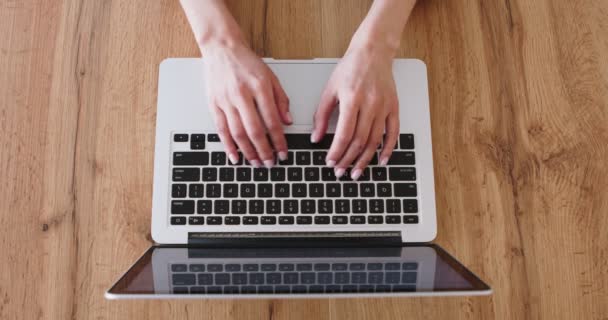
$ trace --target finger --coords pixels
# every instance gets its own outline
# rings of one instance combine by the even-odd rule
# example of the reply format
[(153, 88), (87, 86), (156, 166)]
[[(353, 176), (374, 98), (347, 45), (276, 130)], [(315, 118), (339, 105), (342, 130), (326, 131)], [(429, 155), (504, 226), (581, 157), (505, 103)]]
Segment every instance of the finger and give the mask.
[(278, 155), (281, 160), (286, 160), (288, 150), (282, 123), (281, 119), (279, 115), (279, 111), (274, 100), (271, 88), (266, 89), (260, 88), (262, 90), (256, 90), (256, 100), (259, 112), (265, 125), (275, 150), (277, 151)]
[(222, 110), (216, 106), (211, 106), (210, 108), (219, 137), (225, 148), (225, 152), (232, 163), (234, 164), (238, 163), (239, 158), (236, 144), (234, 142), (230, 133), (225, 114), (224, 114)]
[[(331, 145), (326, 158), (326, 163), (330, 168), (337, 164), (342, 157), (344, 153), (352, 142), (353, 136), (356, 128), (359, 124), (357, 122), (358, 112), (358, 100), (345, 100), (345, 103), (340, 103), (340, 111), (336, 127), (336, 131)], [(361, 143), (364, 144), (365, 140)]]
[(239, 106), (238, 111), (245, 129), (249, 138), (249, 141), (253, 143), (257, 153), (259, 155), (265, 166), (270, 167), (274, 164), (273, 150), (266, 134), (266, 129), (261, 119), (257, 108), (256, 108), (252, 97), (240, 95), (233, 97), (233, 102)]
[(384, 123), (385, 121), (378, 117), (374, 122), (371, 131), (370, 135), (367, 142), (366, 147), (362, 154), (358, 158), (351, 173), (351, 178), (356, 181), (361, 175), (363, 171), (367, 166), (375, 154), (378, 147), (382, 140), (382, 136), (384, 129)]
[(287, 95), (283, 89), (277, 77), (273, 75), (272, 80), (272, 88), (275, 102), (276, 102), (281, 118), (284, 124), (289, 125), (293, 123), (293, 119), (291, 114), (289, 111), (289, 99)]
[(336, 175), (341, 176), (345, 171), (363, 152), (366, 148), (370, 135), (373, 122), (375, 118), (373, 114), (372, 108), (368, 108), (369, 112), (360, 112), (357, 121), (357, 127), (349, 145), (348, 145), (346, 150), (336, 165)]
[(258, 156), (256, 151), (250, 141), (247, 133), (243, 125), (239, 114), (236, 108), (232, 107), (222, 108), (227, 119), (228, 124), (232, 137), (235, 141), (239, 148), (243, 153), (245, 157), (253, 166), (257, 167), (261, 167), (261, 163)]
[(315, 113), (313, 121), (313, 130), (311, 136), (311, 141), (315, 143), (319, 142), (323, 137), (326, 132), (328, 125), (329, 119), (337, 103), (335, 95), (332, 89), (326, 88), (322, 94), (320, 100), (320, 102)]
[(380, 165), (386, 165), (388, 162), (396, 144), (399, 136), (399, 129), (400, 125), (398, 116), (390, 113), (386, 120), (386, 131), (382, 150), (380, 154)]

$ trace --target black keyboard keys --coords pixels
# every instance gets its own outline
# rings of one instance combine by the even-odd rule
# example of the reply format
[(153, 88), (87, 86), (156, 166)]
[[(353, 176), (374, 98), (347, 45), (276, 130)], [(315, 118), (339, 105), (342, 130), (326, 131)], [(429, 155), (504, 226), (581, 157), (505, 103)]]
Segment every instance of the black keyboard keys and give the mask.
[(271, 214), (280, 214), (281, 212), (281, 201), (279, 200), (266, 200), (266, 213)]
[(284, 200), (283, 203), (283, 212), (286, 214), (297, 214), (298, 212), (298, 200)]
[(255, 184), (241, 184), (240, 187), (240, 196), (243, 198), (250, 198), (255, 197)]
[(392, 185), (389, 183), (380, 183), (376, 186), (378, 198), (379, 197), (391, 197), (392, 195)]
[(342, 199), (337, 199), (339, 200), (335, 200), (335, 212), (339, 214), (345, 214), (350, 213), (350, 200)]
[(307, 197), (307, 185), (303, 183), (294, 183), (296, 184), (292, 184), (292, 196), (298, 198)]
[(241, 182), (246, 181), (251, 181), (252, 177), (252, 175), (251, 168), (247, 167), (240, 167), (236, 169), (236, 180)]
[(198, 168), (173, 168), (172, 175), (173, 181), (200, 181), (200, 169)]
[(206, 197), (209, 198), (219, 198), (221, 195), (221, 186), (220, 184), (212, 183), (208, 183), (206, 186)]
[(315, 200), (301, 200), (301, 213), (306, 214), (314, 214), (316, 210)]
[(284, 225), (294, 224), (295, 218), (292, 216), (280, 216), (279, 219), (279, 224)]
[(264, 212), (264, 201), (262, 200), (249, 200), (249, 213), (252, 214), (263, 214)]
[(317, 224), (329, 224), (330, 222), (330, 217), (328, 216), (315, 216), (314, 219), (314, 223)]
[(188, 134), (174, 134), (174, 142), (187, 142), (189, 137), (188, 138)]
[(416, 197), (417, 195), (417, 188), (416, 184), (412, 183), (395, 183), (394, 186), (394, 193), (396, 197)]
[(246, 203), (248, 203), (244, 200), (232, 200), (231, 202), (232, 208), (231, 212), (234, 214), (245, 214), (246, 212)]
[(318, 200), (318, 213), (325, 214), (331, 214), (333, 211), (333, 204), (332, 200), (322, 199), (324, 200)]
[(173, 184), (172, 187), (172, 197), (175, 198), (184, 198), (186, 197), (186, 193), (187, 185), (185, 184)]
[(415, 146), (414, 141), (414, 135), (412, 134), (400, 134), (399, 141), (399, 142), (401, 149), (414, 149)]
[(304, 169), (304, 176), (306, 181), (319, 181), (320, 179), (320, 175), (319, 168), (313, 167), (308, 167)]
[(415, 181), (416, 179), (416, 169), (412, 167), (393, 167), (389, 168), (389, 176), (392, 181)]
[(240, 217), (236, 216), (229, 216), (225, 217), (225, 224), (228, 225), (239, 225), (240, 223)]
[(189, 197), (192, 198), (202, 198), (204, 195), (204, 185), (202, 184), (190, 184), (189, 189)]
[(362, 199), (355, 199), (353, 200), (352, 201), (352, 209), (353, 213), (367, 213), (367, 201)]
[(191, 216), (190, 218), (189, 216), (188, 223), (190, 225), (203, 225), (204, 223), (204, 218), (199, 216)]
[(302, 168), (296, 167), (289, 167), (287, 171), (287, 177), (288, 181), (302, 181)]
[(387, 213), (401, 213), (401, 203), (399, 199), (387, 199), (386, 202), (386, 209)]
[(333, 168), (323, 167), (321, 170), (321, 176), (323, 181), (336, 181), (337, 179), (334, 173), (334, 172)]
[(279, 183), (281, 184), (276, 184), (274, 185), (275, 189), (274, 196), (278, 198), (286, 198), (290, 197), (290, 185), (285, 183)]
[(194, 201), (192, 200), (173, 200), (171, 203), (171, 213), (174, 214), (193, 214), (194, 212)]
[(206, 167), (202, 169), (202, 180), (206, 182), (218, 181), (217, 180), (217, 168), (210, 167)]
[(227, 200), (215, 200), (214, 203), (213, 207), (215, 215), (216, 214), (228, 214), (229, 210), (229, 201)]
[(260, 219), (256, 216), (244, 216), (243, 219), (243, 224), (246, 225), (257, 225), (258, 223), (258, 219)]
[(325, 160), (327, 155), (327, 152), (325, 151), (314, 151), (312, 155), (312, 159), (313, 165), (320, 166), (322, 166), (326, 164)]
[(219, 180), (222, 181), (234, 181), (234, 177), (235, 173), (234, 168), (230, 167), (224, 167), (219, 169)]
[(184, 166), (193, 165), (209, 165), (209, 152), (173, 152), (173, 165), (179, 166), (184, 165)]
[(376, 167), (372, 168), (372, 179), (375, 181), (386, 181), (387, 179), (387, 172), (386, 167)]
[(295, 153), (296, 159), (296, 165), (310, 165), (311, 163), (311, 153), (307, 151), (299, 151)]
[(318, 183), (311, 183), (313, 184), (309, 184), (309, 197), (313, 198), (317, 198), (324, 197), (324, 184)]
[(211, 165), (216, 165), (214, 166), (221, 165), (225, 165), (226, 163), (226, 154), (223, 152), (212, 152), (211, 155)]
[(274, 167), (270, 169), (270, 177), (271, 181), (285, 181), (286, 177), (286, 169), (283, 167)]
[(238, 184), (231, 183), (227, 183), (223, 185), (223, 197), (228, 198), (234, 198), (238, 197)]
[(403, 202), (403, 207), (404, 213), (417, 213), (418, 211), (418, 204), (416, 199), (404, 199)]
[(384, 213), (384, 201), (381, 199), (372, 199), (370, 200), (369, 201), (369, 207), (370, 213)]
[(187, 220), (186, 221), (186, 217), (181, 216), (177, 216), (175, 217), (171, 217), (171, 225), (185, 225)]
[(197, 203), (197, 213), (200, 214), (210, 214), (212, 211), (212, 201), (210, 200), (198, 200)]
[(253, 171), (253, 177), (254, 181), (259, 181), (257, 182), (264, 181), (268, 181), (269, 171), (269, 169), (265, 168), (254, 168)]
[(343, 191), (344, 197), (358, 197), (358, 185), (354, 183), (344, 183), (343, 186)]
[(276, 220), (277, 220), (275, 216), (262, 216), (261, 219), (261, 224), (264, 225), (272, 225), (276, 224)]
[(273, 196), (273, 190), (272, 192), (273, 186), (273, 185), (269, 183), (268, 183), (257, 184), (258, 188), (258, 197), (263, 198), (269, 198)]
[(337, 183), (330, 183), (326, 184), (326, 195), (327, 197), (336, 198), (341, 196), (341, 185)]
[(360, 184), (360, 193), (361, 197), (374, 197), (375, 195), (375, 187), (373, 183), (364, 183)]
[(415, 154), (414, 152), (406, 151), (395, 151), (397, 152), (393, 152), (389, 160), (388, 165), (414, 165), (415, 163)]

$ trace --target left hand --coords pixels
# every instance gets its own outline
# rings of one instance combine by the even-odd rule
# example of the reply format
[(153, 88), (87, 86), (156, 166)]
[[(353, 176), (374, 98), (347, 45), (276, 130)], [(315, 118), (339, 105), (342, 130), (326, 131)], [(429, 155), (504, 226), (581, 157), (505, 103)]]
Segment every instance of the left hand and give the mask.
[[(326, 159), (327, 166), (334, 167), (336, 176), (340, 177), (345, 173), (347, 168), (353, 164), (351, 175), (352, 179), (357, 180), (374, 155), (379, 145), (384, 142), (379, 158), (381, 165), (386, 165), (397, 141), (399, 132), (399, 113), (398, 100), (392, 70), (393, 56), (379, 49), (367, 48), (349, 50), (338, 64), (331, 76), (321, 97), (320, 103), (314, 117), (314, 127), (311, 137), (312, 142), (317, 142), (321, 140), (327, 129), (329, 119), (334, 109), (338, 104), (339, 114), (335, 135)], [(386, 131), (385, 137), (383, 142), (383, 135)]]

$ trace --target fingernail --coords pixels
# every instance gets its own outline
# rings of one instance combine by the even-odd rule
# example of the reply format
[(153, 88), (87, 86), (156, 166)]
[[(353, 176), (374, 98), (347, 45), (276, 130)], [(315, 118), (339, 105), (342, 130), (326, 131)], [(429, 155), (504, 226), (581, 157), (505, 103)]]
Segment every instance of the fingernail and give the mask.
[(317, 133), (316, 132), (312, 132), (311, 137), (311, 142), (313, 143), (317, 143), (318, 141)]
[(253, 160), (251, 160), (250, 163), (256, 168), (260, 168), (261, 166), (261, 162), (259, 160), (255, 159)]
[(388, 164), (388, 162), (389, 158), (387, 157), (383, 157), (380, 162), (380, 165), (384, 166)]
[(362, 170), (360, 169), (356, 169), (352, 172), (351, 177), (353, 180), (357, 180), (361, 175), (362, 174)]
[(290, 112), (287, 112), (286, 114), (287, 122), (292, 123), (293, 121), (293, 120), (292, 116)]
[(281, 161), (283, 161), (287, 160), (288, 156), (287, 152), (282, 151), (278, 153), (278, 156)]
[(272, 168), (274, 164), (274, 161), (272, 160), (264, 160), (264, 166), (267, 168)]
[(235, 165), (237, 164), (239, 159), (238, 158), (235, 154), (230, 154), (229, 157), (230, 162)]
[(326, 160), (326, 165), (331, 168), (332, 166), (333, 168), (336, 163), (334, 160)]
[(335, 176), (338, 178), (342, 177), (344, 175), (345, 171), (345, 169), (343, 168), (336, 168), (335, 171)]

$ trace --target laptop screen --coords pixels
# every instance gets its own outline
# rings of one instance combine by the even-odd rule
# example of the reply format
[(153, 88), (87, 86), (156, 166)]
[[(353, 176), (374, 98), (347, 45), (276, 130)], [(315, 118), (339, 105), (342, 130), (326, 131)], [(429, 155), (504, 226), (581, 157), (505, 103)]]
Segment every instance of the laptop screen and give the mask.
[(468, 293), (489, 290), (488, 286), (439, 247), (434, 245), (416, 245), (416, 246), (372, 248), (279, 248), (215, 249), (172, 247), (151, 247), (109, 291), (109, 295), (159, 296), (180, 297), (198, 295), (213, 297), (229, 296), (289, 295), (298, 296), (316, 294), (333, 295), (364, 294), (415, 294), (441, 292)]

